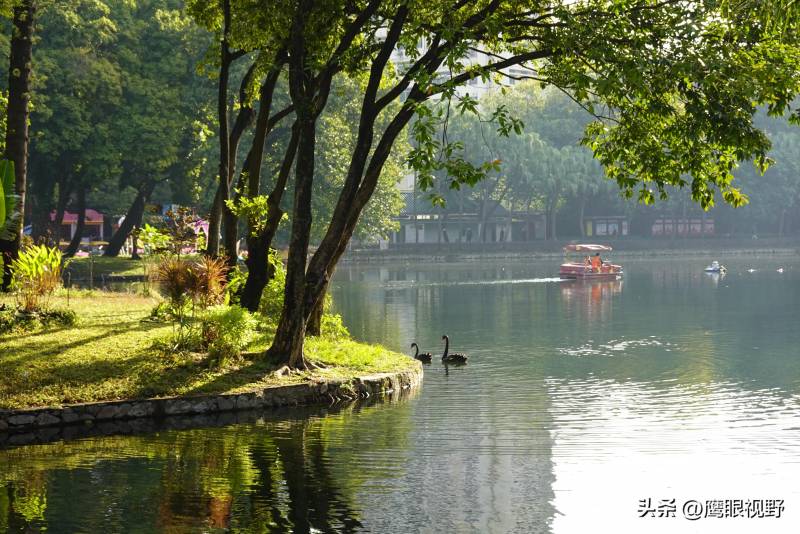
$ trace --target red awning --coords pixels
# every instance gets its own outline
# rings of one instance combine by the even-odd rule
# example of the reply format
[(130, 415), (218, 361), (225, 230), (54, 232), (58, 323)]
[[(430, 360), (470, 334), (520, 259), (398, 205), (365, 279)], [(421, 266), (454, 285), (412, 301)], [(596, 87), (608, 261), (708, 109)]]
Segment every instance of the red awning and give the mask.
[[(103, 222), (103, 215), (98, 211), (91, 209), (85, 209), (86, 224), (87, 223), (99, 224)], [(65, 211), (62, 224), (72, 224), (77, 222), (78, 214), (73, 212)], [(52, 211), (50, 214), (50, 220), (54, 222), (55, 218), (56, 212)]]
[(604, 245), (594, 244), (571, 244), (564, 247), (564, 251), (577, 252), (607, 252), (612, 251), (612, 247)]

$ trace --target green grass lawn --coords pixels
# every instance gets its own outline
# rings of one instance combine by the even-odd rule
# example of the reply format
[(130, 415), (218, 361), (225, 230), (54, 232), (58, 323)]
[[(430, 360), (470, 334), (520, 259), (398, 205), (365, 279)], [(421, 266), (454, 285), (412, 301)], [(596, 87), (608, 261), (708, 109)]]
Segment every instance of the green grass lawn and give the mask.
[[(277, 365), (259, 356), (270, 340), (263, 333), (242, 361), (219, 368), (210, 365), (206, 357), (200, 354), (165, 354), (152, 348), (154, 341), (168, 337), (172, 331), (172, 325), (143, 321), (157, 300), (123, 293), (93, 292), (72, 296), (68, 305), (78, 314), (78, 323), (72, 327), (56, 327), (31, 332), (0, 335), (0, 409), (14, 409), (88, 402), (179, 395), (193, 395), (246, 391), (258, 387), (295, 383), (318, 378), (350, 379), (361, 375), (410, 369), (419, 364), (413, 359), (378, 346), (362, 344), (351, 340), (309, 339), (306, 344), (306, 354), (311, 361), (325, 364), (326, 368), (309, 373), (299, 373), (278, 377), (272, 374)], [(67, 307), (66, 297), (53, 298), (53, 307)], [(8, 297), (0, 297), (0, 302), (14, 302)]]

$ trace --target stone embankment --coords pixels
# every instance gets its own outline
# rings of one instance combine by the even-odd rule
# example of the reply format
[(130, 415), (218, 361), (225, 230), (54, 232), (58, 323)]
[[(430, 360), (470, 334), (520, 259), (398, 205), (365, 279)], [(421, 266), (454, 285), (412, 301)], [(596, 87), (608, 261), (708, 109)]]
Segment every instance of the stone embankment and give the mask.
[(163, 418), (173, 416), (191, 416), (225, 412), (292, 406), (329, 404), (384, 395), (394, 392), (418, 387), (421, 383), (423, 374), (421, 365), (416, 361), (412, 369), (395, 373), (380, 374), (361, 377), (348, 381), (327, 380), (280, 386), (272, 386), (241, 393), (186, 397), (159, 398), (78, 404), (57, 407), (17, 410), (0, 410), (0, 446), (22, 442), (31, 442), (23, 434), (49, 428), (80, 424), (87, 425), (111, 421), (122, 421), (143, 418)]

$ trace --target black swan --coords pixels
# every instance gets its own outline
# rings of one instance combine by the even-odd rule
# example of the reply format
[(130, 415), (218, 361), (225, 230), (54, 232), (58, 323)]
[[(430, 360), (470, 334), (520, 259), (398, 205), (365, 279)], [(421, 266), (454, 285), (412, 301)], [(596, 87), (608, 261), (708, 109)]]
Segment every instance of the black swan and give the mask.
[(425, 363), (429, 363), (432, 361), (432, 357), (431, 353), (419, 353), (419, 348), (416, 343), (412, 343), (410, 347), (415, 348), (414, 358), (420, 361)]
[(449, 353), (449, 338), (447, 335), (443, 335), (442, 338), (445, 342), (445, 348), (444, 352), (442, 356), (442, 361), (445, 363), (450, 363), (461, 364), (466, 363), (468, 358), (465, 354), (457, 353)]

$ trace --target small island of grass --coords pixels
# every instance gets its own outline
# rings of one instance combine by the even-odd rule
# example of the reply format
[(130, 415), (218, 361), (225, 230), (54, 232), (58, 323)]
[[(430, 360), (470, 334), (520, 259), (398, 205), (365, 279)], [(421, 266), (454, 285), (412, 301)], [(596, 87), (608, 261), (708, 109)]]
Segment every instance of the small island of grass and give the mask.
[[(49, 325), (26, 332), (12, 331), (0, 335), (0, 410), (14, 410), (39, 407), (54, 407), (77, 403), (175, 396), (191, 396), (246, 392), (267, 387), (322, 380), (353, 380), (359, 376), (417, 370), (420, 364), (409, 357), (377, 345), (359, 343), (347, 337), (326, 335), (308, 338), (306, 345), (306, 358), (322, 367), (311, 371), (300, 371), (278, 375), (274, 371), (280, 366), (262, 357), (271, 337), (270, 331), (258, 331), (239, 358), (221, 363), (207, 354), (188, 351), (165, 351), (162, 344), (173, 336), (174, 324), (150, 320), (151, 311), (159, 302), (158, 298), (108, 292), (75, 292), (68, 298), (63, 289), (49, 302), (52, 308), (73, 310), (77, 317), (76, 323), (68, 327)], [(13, 305), (13, 297), (0, 297), (0, 304)]]

